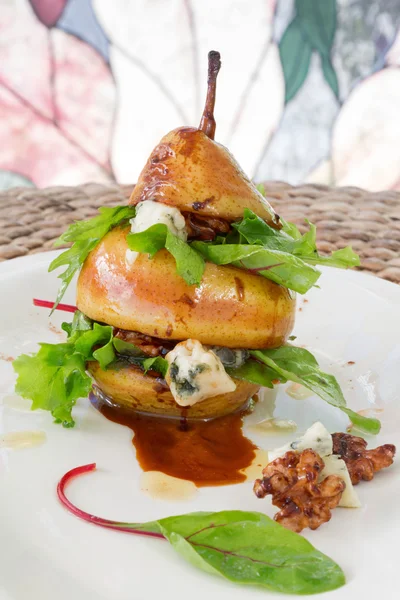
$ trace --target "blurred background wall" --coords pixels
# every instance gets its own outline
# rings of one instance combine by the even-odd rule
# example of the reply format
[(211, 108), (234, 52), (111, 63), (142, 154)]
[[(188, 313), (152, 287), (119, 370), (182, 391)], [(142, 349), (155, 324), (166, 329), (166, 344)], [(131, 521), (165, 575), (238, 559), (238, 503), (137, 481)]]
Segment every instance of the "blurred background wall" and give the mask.
[(219, 77), (216, 112), (218, 141), (228, 146), (253, 179), (282, 179), (294, 184), (305, 181), (365, 187), (372, 190), (400, 188), (400, 0), (0, 0), (0, 189), (20, 185), (74, 185), (89, 181), (134, 183), (151, 149), (168, 130), (181, 125), (198, 125), (205, 95), (207, 50), (220, 50), (224, 64)]

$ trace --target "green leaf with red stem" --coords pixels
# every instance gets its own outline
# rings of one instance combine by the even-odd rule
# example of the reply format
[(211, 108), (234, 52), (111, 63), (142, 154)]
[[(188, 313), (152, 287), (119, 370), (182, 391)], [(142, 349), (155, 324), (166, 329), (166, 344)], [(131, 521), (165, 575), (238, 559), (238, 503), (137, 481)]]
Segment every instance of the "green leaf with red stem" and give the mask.
[(167, 539), (178, 554), (194, 566), (214, 575), (222, 576), (235, 583), (260, 586), (275, 591), (292, 594), (312, 594), (333, 590), (345, 584), (345, 577), (340, 567), (332, 560), (317, 550), (301, 536), (284, 528), (279, 524), (260, 512), (234, 511), (192, 513), (165, 518), (149, 523), (127, 523), (103, 519), (83, 511), (71, 503), (65, 495), (65, 488), (71, 479), (78, 475), (93, 471), (97, 465), (91, 464), (76, 468), (64, 475), (58, 486), (58, 497), (67, 509), (75, 515), (93, 524), (110, 529), (141, 535), (148, 535)]
[(260, 275), (265, 277), (294, 291), (304, 294), (314, 285), (320, 276), (320, 272), (312, 266), (307, 264), (300, 258), (290, 253), (254, 244), (225, 244), (215, 245), (211, 243), (196, 241), (191, 244), (205, 259), (218, 265), (232, 264), (237, 267), (250, 271), (256, 272)]
[(349, 246), (336, 251), (327, 256), (322, 256), (318, 253), (316, 243), (316, 226), (306, 219), (305, 222), (309, 225), (309, 230), (302, 235), (295, 225), (287, 222), (282, 219), (281, 220), (283, 226), (281, 231), (271, 227), (253, 212), (249, 209), (245, 209), (243, 219), (239, 222), (232, 225), (239, 233), (242, 239), (249, 244), (256, 244), (272, 250), (279, 250), (296, 256), (305, 262), (312, 265), (325, 265), (338, 268), (348, 268), (361, 265), (359, 257)]

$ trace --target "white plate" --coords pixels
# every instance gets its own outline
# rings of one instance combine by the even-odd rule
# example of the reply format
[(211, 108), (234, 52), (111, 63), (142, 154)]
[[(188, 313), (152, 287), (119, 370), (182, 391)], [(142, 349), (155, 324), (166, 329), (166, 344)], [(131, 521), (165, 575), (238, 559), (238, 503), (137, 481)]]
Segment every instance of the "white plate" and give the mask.
[[(0, 449), (0, 600), (146, 600), (161, 597), (173, 600), (213, 598), (232, 600), (282, 596), (254, 588), (238, 586), (196, 570), (180, 559), (165, 542), (100, 529), (74, 518), (58, 502), (55, 491), (58, 480), (69, 468), (97, 461), (98, 472), (76, 479), (69, 489), (71, 499), (86, 510), (105, 517), (128, 521), (144, 521), (174, 514), (203, 510), (238, 509), (264, 511), (271, 517), (274, 513), (269, 501), (255, 499), (250, 482), (235, 486), (201, 489), (192, 501), (170, 503), (145, 497), (139, 487), (140, 469), (136, 462), (130, 430), (107, 421), (84, 400), (80, 401), (75, 412), (77, 424), (71, 431), (54, 424), (47, 412), (29, 410), (29, 403), (13, 395), (14, 375), (10, 361), (0, 360), (0, 433), (18, 430), (40, 430), (46, 432), (47, 440), (41, 447), (16, 450)], [(314, 289), (307, 295), (308, 303), (299, 297), (296, 329), (297, 345), (305, 344), (317, 357), (324, 368), (338, 377), (350, 406), (356, 410), (372, 407), (381, 407), (382, 433), (370, 441), (374, 445), (389, 442), (400, 445), (400, 288), (365, 274), (324, 269), (320, 289)], [(352, 600), (364, 597), (397, 598), (400, 480), (398, 462), (393, 467), (381, 473), (370, 483), (357, 486), (364, 507), (360, 509), (336, 509), (329, 523), (305, 535), (315, 546), (338, 562), (346, 572), (347, 586), (328, 594), (332, 600)], [(48, 310), (32, 307), (32, 297), (54, 300), (58, 284), (56, 276), (47, 274), (47, 267), (55, 252), (8, 261), (0, 265), (0, 351), (5, 357), (35, 350), (37, 341), (60, 341), (55, 329), (71, 315), (57, 312), (48, 322)], [(280, 388), (277, 400), (277, 415), (296, 420), (301, 431), (316, 420), (321, 420), (332, 430), (344, 430), (347, 422), (344, 416), (315, 397), (295, 401)], [(259, 436), (254, 441), (268, 449), (288, 440), (292, 436)], [(64, 301), (74, 303), (74, 290), (70, 289)]]

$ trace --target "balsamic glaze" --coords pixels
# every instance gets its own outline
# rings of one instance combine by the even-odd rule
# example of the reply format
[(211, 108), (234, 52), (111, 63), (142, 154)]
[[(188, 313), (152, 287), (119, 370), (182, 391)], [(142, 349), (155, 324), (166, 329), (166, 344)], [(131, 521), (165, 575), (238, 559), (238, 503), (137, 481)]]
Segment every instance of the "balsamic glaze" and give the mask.
[(241, 472), (253, 462), (256, 448), (250, 440), (243, 435), (242, 428), (243, 413), (236, 413), (215, 419), (206, 421), (187, 419), (187, 409), (182, 414), (181, 419), (145, 415), (123, 410), (91, 396), (92, 403), (107, 419), (128, 427), (134, 432), (133, 443), (136, 449), (136, 457), (143, 471), (160, 471), (171, 476), (192, 481), (199, 487), (225, 485), (243, 482), (247, 477)]

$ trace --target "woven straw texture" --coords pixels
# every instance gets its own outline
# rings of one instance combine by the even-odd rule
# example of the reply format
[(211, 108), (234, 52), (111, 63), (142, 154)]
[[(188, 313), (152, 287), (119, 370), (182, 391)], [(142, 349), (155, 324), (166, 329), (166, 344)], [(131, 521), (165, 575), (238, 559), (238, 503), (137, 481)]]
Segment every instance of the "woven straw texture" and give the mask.
[[(321, 252), (328, 252), (350, 244), (360, 255), (363, 269), (393, 282), (400, 283), (400, 193), (392, 191), (372, 193), (356, 188), (334, 188), (318, 185), (305, 185), (294, 187), (282, 182), (267, 182), (265, 186), (267, 195), (277, 212), (287, 220), (295, 222), (302, 230), (305, 217), (316, 224), (318, 229), (318, 247)], [(109, 206), (126, 203), (133, 186), (87, 184), (76, 187), (54, 187), (41, 190), (29, 188), (15, 188), (0, 193), (0, 261), (33, 253), (52, 249), (54, 241), (71, 222), (92, 217), (100, 206)]]

